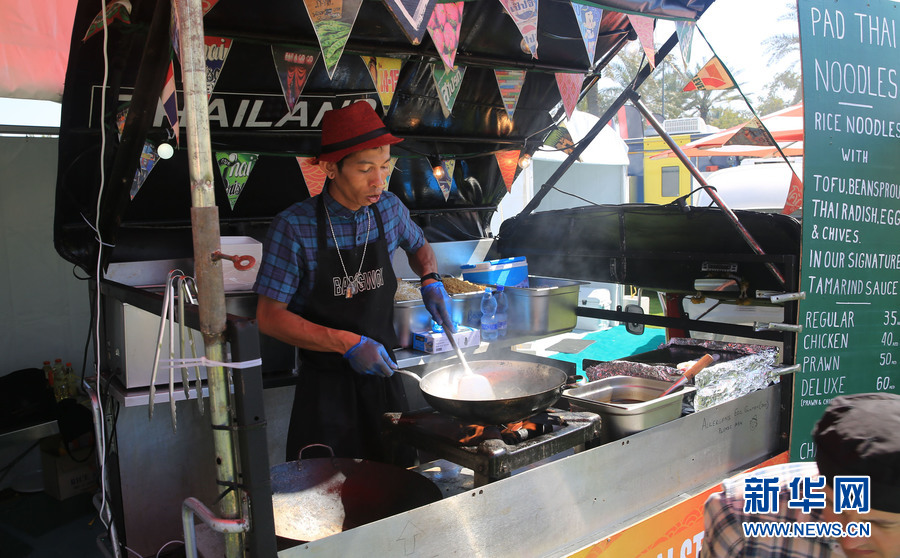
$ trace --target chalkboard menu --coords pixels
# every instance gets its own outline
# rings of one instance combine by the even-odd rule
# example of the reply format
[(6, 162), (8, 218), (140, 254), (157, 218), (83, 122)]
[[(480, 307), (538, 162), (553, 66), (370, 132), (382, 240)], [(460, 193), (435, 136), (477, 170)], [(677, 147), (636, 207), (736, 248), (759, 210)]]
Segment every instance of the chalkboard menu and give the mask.
[(800, 304), (800, 324), (804, 327), (797, 340), (797, 363), (803, 366), (794, 376), (794, 398), (791, 449), (791, 460), (813, 460), (816, 452), (809, 433), (832, 398), (844, 394), (881, 391), (897, 393), (900, 352), (900, 164), (900, 52), (897, 41), (900, 24), (900, 4), (887, 0), (798, 0), (804, 96), (804, 159), (801, 285), (807, 296)]

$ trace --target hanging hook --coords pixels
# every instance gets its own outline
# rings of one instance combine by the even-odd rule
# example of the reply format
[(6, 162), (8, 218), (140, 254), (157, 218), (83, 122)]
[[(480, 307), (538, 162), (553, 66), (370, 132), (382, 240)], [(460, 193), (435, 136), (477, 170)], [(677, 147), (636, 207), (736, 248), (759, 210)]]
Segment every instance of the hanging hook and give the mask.
[(235, 269), (242, 271), (252, 268), (255, 264), (256, 260), (253, 256), (247, 255), (240, 255), (242, 256), (224, 254), (217, 250), (211, 254), (211, 255), (213, 261), (226, 260), (230, 260), (234, 265)]

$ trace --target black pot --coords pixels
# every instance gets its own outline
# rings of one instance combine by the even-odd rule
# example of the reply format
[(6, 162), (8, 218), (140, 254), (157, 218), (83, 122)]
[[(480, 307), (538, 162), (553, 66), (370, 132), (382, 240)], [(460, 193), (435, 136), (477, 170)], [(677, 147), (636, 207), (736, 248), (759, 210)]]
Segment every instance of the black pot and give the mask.
[(328, 457), (300, 459), (280, 464), (271, 469), (271, 478), (276, 536), (301, 541), (312, 541), (428, 504), (440, 500), (442, 496), (440, 489), (424, 475), (393, 465), (358, 459)]

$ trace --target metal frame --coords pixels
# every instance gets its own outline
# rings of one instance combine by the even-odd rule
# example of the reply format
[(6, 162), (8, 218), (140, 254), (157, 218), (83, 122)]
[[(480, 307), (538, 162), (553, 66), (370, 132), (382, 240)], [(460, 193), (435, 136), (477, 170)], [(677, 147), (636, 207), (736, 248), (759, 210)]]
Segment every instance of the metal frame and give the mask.
[[(240, 459), (237, 484), (247, 497), (252, 520), (245, 536), (245, 549), (250, 556), (273, 556), (276, 551), (276, 541), (274, 531), (274, 514), (272, 506), (265, 409), (263, 402), (263, 379), (260, 367), (232, 370), (234, 416), (233, 433), (236, 438)], [(259, 334), (255, 320), (229, 314), (226, 323), (226, 337), (231, 349), (232, 360), (236, 362), (254, 360), (260, 357)], [(116, 299), (159, 316), (163, 295), (105, 280), (100, 282), (100, 292), (102, 296)], [(185, 325), (194, 329), (200, 329), (199, 309), (195, 306), (185, 305)]]

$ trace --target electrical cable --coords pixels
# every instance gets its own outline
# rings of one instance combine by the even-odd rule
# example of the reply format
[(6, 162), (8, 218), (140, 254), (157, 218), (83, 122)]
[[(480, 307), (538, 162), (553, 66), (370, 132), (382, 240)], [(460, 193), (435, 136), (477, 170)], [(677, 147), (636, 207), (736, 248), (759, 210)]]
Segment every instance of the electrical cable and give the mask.
[(172, 544), (179, 543), (183, 545), (185, 544), (184, 541), (180, 540), (171, 540), (163, 545), (156, 554), (156, 558), (160, 558), (162, 551), (168, 546)]
[(557, 191), (562, 194), (568, 195), (575, 198), (580, 200), (590, 205), (598, 206), (602, 204), (597, 203), (577, 195), (560, 189), (554, 185), (552, 189)]
[[(103, 76), (100, 99), (100, 134), (101, 138), (99, 158), (100, 181), (97, 196), (94, 227), (98, 247), (95, 271), (95, 291), (92, 322), (94, 332), (95, 372), (100, 421), (99, 427), (100, 433), (99, 443), (102, 450), (97, 453), (100, 464), (100, 478), (101, 504), (97, 514), (109, 533), (114, 529), (112, 514), (107, 497), (107, 446), (103, 405), (103, 393), (101, 389), (99, 328), (100, 304), (100, 281), (102, 270), (102, 254), (104, 245), (100, 228), (100, 212), (103, 193), (106, 183), (105, 162), (104, 158), (107, 144), (106, 112), (107, 87), (109, 79), (109, 32), (105, 0), (100, 0), (103, 28)], [(114, 555), (119, 556), (119, 549), (114, 549)]]

